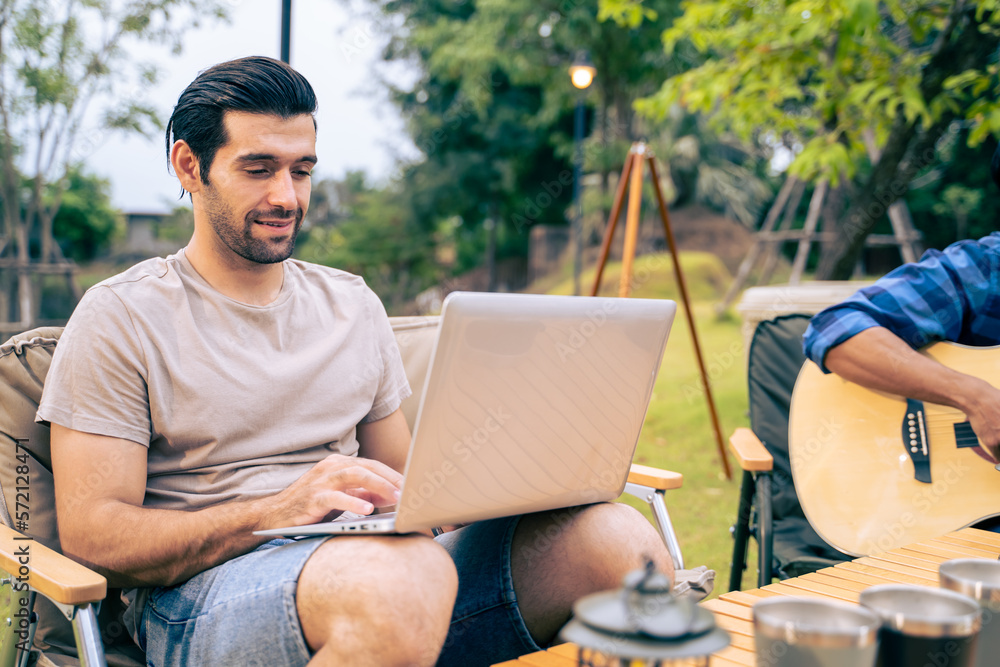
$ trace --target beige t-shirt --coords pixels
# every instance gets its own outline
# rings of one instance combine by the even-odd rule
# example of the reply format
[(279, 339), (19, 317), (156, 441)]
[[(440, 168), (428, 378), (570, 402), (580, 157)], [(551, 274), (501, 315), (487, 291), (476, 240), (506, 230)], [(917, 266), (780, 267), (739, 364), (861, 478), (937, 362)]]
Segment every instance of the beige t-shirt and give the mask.
[(335, 269), (292, 260), (284, 261), (284, 282), (278, 298), (267, 306), (250, 306), (221, 295), (199, 275), (181, 251), (167, 258), (148, 260), (87, 290), (58, 344), (36, 418), (77, 430), (131, 440), (148, 448), (145, 507), (192, 510), (231, 500), (270, 495), (283, 490), (328, 453), (357, 454), (356, 424), (384, 418), (396, 410), (410, 392), (395, 340), (382, 304), (360, 277)]

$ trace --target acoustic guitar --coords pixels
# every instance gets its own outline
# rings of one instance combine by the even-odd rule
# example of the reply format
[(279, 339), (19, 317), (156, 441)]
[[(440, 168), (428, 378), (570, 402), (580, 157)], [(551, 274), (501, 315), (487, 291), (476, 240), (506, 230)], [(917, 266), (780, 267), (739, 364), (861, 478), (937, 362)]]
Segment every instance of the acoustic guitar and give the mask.
[[(855, 557), (880, 552), (954, 531), (989, 517), (1000, 515), (1000, 473), (982, 450), (965, 416), (960, 410), (866, 389), (832, 374), (824, 375), (816, 364), (807, 360), (799, 374), (791, 400), (789, 430), (789, 454), (795, 488), (806, 517), (821, 537), (838, 549)], [(937, 343), (920, 352), (949, 367), (1000, 386), (1000, 347), (975, 348), (949, 343)]]

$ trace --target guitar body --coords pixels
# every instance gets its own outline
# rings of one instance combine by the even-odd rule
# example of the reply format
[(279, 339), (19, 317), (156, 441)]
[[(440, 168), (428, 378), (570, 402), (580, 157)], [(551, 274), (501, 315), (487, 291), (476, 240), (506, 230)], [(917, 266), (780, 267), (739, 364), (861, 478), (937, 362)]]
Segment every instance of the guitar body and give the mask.
[[(824, 375), (816, 364), (807, 360), (799, 375), (792, 396), (789, 419), (789, 454), (794, 483), (804, 514), (822, 539), (849, 555), (858, 556), (884, 551), (953, 531), (990, 517), (1000, 515), (1000, 472), (982, 454), (962, 412), (945, 406), (908, 401), (901, 397), (867, 389), (832, 374)], [(1000, 385), (1000, 347), (975, 348), (949, 343), (935, 343), (921, 352), (953, 369)]]

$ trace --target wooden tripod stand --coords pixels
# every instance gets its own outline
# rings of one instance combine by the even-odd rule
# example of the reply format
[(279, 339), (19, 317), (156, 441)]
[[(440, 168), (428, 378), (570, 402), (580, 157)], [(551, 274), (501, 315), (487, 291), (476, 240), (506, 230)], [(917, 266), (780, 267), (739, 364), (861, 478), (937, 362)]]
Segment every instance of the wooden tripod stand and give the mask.
[(625, 237), (619, 293), (620, 298), (629, 296), (632, 279), (632, 269), (637, 245), (642, 193), (643, 163), (648, 162), (667, 243), (672, 257), (676, 280), (686, 314), (702, 381), (719, 454), (726, 479), (731, 481), (732, 475), (723, 442), (723, 438), (694, 320), (685, 280), (683, 275), (666, 205), (659, 182), (654, 155), (644, 142), (636, 142), (631, 146), (620, 177), (602, 244), (595, 280), (591, 296), (597, 295), (624, 199), (627, 186), (629, 193)]

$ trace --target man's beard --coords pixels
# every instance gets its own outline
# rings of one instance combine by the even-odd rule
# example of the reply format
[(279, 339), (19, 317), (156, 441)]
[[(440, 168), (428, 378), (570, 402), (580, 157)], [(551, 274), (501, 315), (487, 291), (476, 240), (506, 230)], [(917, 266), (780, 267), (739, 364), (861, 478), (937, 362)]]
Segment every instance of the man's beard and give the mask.
[[(254, 209), (247, 213), (240, 229), (233, 209), (218, 196), (210, 187), (205, 190), (206, 200), (206, 212), (212, 228), (225, 245), (242, 258), (258, 264), (270, 264), (282, 262), (291, 256), (303, 217), (303, 211), (300, 207), (293, 212), (278, 208), (269, 210)], [(253, 236), (254, 227), (260, 218), (287, 220), (294, 216), (294, 224), (289, 236), (282, 239), (261, 239)]]

